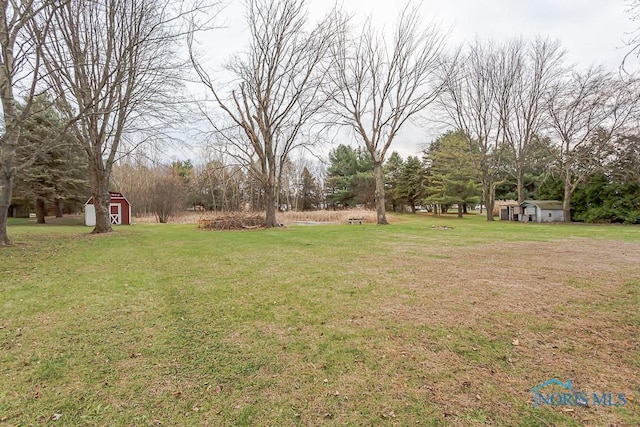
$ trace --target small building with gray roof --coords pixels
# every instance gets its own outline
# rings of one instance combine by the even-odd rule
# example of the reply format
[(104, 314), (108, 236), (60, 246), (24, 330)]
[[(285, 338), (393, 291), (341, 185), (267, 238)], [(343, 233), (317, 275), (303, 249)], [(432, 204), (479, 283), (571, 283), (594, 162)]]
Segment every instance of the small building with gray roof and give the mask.
[(539, 223), (550, 222), (564, 222), (563, 202), (555, 200), (524, 200), (520, 205), (520, 214), (517, 219), (522, 222), (535, 222)]

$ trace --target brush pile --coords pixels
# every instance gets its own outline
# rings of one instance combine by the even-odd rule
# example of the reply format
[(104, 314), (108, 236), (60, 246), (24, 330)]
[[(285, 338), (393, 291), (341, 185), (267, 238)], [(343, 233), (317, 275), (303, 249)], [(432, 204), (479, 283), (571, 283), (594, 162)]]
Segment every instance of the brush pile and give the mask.
[(263, 228), (265, 225), (264, 217), (261, 215), (253, 213), (237, 212), (227, 212), (229, 213), (222, 214), (207, 218), (201, 217), (198, 222), (198, 229), (217, 230), (238, 230)]

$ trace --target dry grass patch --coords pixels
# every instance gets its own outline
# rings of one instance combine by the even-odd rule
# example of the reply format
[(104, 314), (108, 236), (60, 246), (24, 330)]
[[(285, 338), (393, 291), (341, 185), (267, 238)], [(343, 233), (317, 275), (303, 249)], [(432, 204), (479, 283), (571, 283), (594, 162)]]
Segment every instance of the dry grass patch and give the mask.
[[(407, 291), (374, 311), (411, 329), (422, 326), (428, 331), (426, 341), (395, 346), (386, 353), (390, 360), (397, 360), (398, 348), (415, 360), (429, 353), (430, 366), (425, 371), (440, 371), (440, 379), (428, 387), (433, 401), (458, 420), (453, 424), (467, 425), (462, 414), (474, 414), (474, 420), (509, 425), (506, 418), (501, 421), (500, 415), (532, 403), (531, 388), (555, 376), (563, 381), (571, 379), (576, 390), (587, 393), (598, 391), (623, 392), (632, 399), (640, 398), (640, 342), (632, 337), (640, 335), (640, 311), (640, 299), (637, 294), (640, 283), (640, 244), (584, 240), (553, 242), (495, 243), (464, 248), (432, 248), (400, 243), (394, 245), (394, 253), (405, 254), (392, 260), (394, 281)], [(595, 407), (561, 408), (556, 411), (569, 415), (582, 425), (624, 425), (628, 422), (613, 408)], [(389, 276), (389, 267), (375, 268), (364, 262), (360, 268), (370, 276)], [(629, 403), (635, 408), (637, 399)]]
[[(364, 218), (364, 222), (375, 224), (377, 221), (376, 212), (362, 209), (352, 209), (348, 210), (326, 211), (307, 211), (301, 212), (295, 211), (278, 213), (279, 220), (286, 224), (293, 224), (297, 222), (306, 222), (329, 223), (339, 224), (343, 223), (347, 223), (350, 218)], [(387, 218), (391, 222), (395, 219), (392, 215), (387, 214)]]
[[(336, 224), (347, 223), (350, 218), (364, 218), (364, 222), (369, 223), (376, 223), (377, 220), (375, 211), (360, 209), (329, 211), (325, 210), (319, 211), (301, 211), (277, 212), (277, 221), (282, 224), (286, 225), (290, 225), (298, 223), (319, 223)], [(249, 217), (258, 216), (264, 217), (264, 213), (242, 212), (182, 212), (170, 219), (169, 223), (180, 224), (197, 224), (204, 220), (207, 221), (224, 221), (224, 218), (245, 216)], [(140, 223), (156, 223), (156, 218), (152, 215), (136, 216), (133, 222)], [(387, 218), (389, 222), (394, 222), (396, 219), (393, 214), (387, 214)]]

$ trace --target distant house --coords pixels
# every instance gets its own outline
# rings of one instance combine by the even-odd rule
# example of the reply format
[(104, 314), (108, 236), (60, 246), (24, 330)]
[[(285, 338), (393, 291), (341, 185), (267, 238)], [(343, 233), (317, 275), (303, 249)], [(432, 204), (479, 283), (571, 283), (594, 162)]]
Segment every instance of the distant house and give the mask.
[(520, 204), (518, 220), (522, 222), (535, 222), (539, 223), (548, 222), (564, 222), (563, 202), (554, 200), (526, 200)]
[[(124, 224), (127, 225), (131, 224), (131, 205), (124, 195), (120, 193), (109, 191), (110, 201), (109, 211), (111, 224), (116, 225)], [(90, 197), (84, 206), (85, 216), (85, 226), (96, 226), (96, 215), (93, 197)]]

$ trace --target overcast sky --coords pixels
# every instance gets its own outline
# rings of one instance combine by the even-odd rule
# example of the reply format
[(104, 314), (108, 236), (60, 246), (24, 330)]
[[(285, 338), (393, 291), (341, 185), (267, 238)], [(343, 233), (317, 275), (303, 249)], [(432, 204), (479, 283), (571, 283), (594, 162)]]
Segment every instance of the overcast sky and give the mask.
[[(459, 44), (476, 38), (502, 40), (518, 37), (532, 38), (538, 35), (559, 39), (567, 50), (570, 60), (584, 66), (594, 63), (603, 63), (612, 68), (617, 68), (625, 54), (624, 43), (635, 26), (626, 10), (626, 0), (424, 0), (420, 2), (423, 18), (441, 23), (442, 28), (450, 31), (449, 41), (453, 44)], [(372, 15), (379, 22), (385, 22), (391, 27), (399, 10), (405, 3), (404, 1), (352, 0), (344, 0), (342, 4), (345, 10), (353, 12), (358, 16)], [(319, 0), (312, 0), (311, 4), (314, 10), (326, 2)]]
[[(567, 53), (568, 61), (582, 67), (599, 64), (616, 71), (628, 50), (624, 44), (638, 23), (631, 22), (627, 7), (627, 0), (418, 0), (423, 18), (427, 21), (436, 21), (449, 35), (449, 45), (454, 46), (479, 38), (500, 41), (518, 37), (531, 38), (540, 35), (560, 40)], [(247, 44), (246, 26), (243, 9), (239, 0), (231, 0), (229, 4), (221, 13), (218, 20), (225, 27), (207, 33), (202, 40), (207, 52), (206, 62), (216, 68), (226, 61), (233, 52), (240, 50)], [(399, 11), (407, 2), (396, 0), (342, 0), (339, 4), (358, 21), (370, 16), (377, 25), (392, 28)], [(409, 130), (401, 133), (392, 147), (405, 157), (419, 152), (426, 139), (431, 139), (440, 132), (434, 129), (422, 129), (412, 126)], [(311, 17), (319, 17), (333, 4), (326, 0), (308, 0)], [(636, 60), (630, 64), (634, 69), (638, 67)]]

